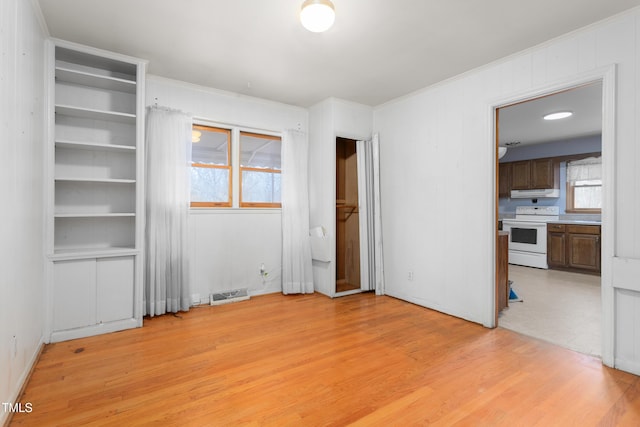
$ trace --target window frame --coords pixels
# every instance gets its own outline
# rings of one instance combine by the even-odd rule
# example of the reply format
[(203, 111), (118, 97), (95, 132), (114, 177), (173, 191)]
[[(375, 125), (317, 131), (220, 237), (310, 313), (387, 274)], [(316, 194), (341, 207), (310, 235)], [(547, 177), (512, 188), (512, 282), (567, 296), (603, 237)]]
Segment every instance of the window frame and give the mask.
[[(577, 187), (567, 180), (566, 185), (566, 205), (565, 212), (568, 213), (598, 214), (601, 214), (602, 208), (575, 208), (575, 195), (574, 190)], [(599, 186), (602, 187), (602, 182)]]
[[(601, 214), (602, 210), (601, 208), (575, 208), (575, 195), (574, 191), (576, 186), (572, 185), (572, 184), (567, 178), (566, 183), (566, 194), (565, 211), (566, 213), (587, 214)], [(569, 162), (574, 161), (581, 160), (585, 158), (597, 156), (601, 156), (601, 153), (590, 153), (577, 156), (572, 156), (567, 158), (565, 163), (565, 167), (568, 167)], [(602, 179), (600, 186), (603, 186)]]
[(193, 162), (193, 156), (189, 167), (207, 168), (224, 169), (228, 170), (228, 200), (225, 202), (214, 202), (190, 201), (190, 207), (193, 208), (232, 207), (233, 203), (232, 185), (233, 179), (232, 152), (232, 129), (210, 125), (205, 125), (198, 123), (192, 123), (192, 130), (207, 131), (213, 131), (227, 134), (227, 165), (213, 165)]
[(274, 173), (281, 174), (281, 169), (263, 168), (259, 168), (243, 166), (241, 164), (241, 139), (243, 135), (270, 140), (276, 140), (282, 143), (282, 137), (278, 135), (274, 135), (265, 133), (260, 133), (253, 131), (240, 130), (238, 134), (238, 165), (239, 177), (238, 181), (239, 193), (239, 208), (281, 208), (282, 206), (281, 202), (276, 203), (270, 202), (247, 202), (243, 200), (242, 184), (243, 180), (242, 173), (246, 171), (265, 173)]

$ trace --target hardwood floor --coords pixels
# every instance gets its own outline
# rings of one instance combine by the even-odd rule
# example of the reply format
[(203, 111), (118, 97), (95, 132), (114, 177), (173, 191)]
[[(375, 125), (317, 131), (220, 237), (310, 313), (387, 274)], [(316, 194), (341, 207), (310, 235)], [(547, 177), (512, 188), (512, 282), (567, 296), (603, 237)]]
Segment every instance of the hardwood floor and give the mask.
[(603, 367), (599, 360), (500, 328), (490, 329), (395, 299), (366, 293), (331, 300), (321, 295), (287, 296), (272, 294), (229, 305), (195, 308), (185, 314), (147, 319), (143, 328), (49, 345), (45, 349), (20, 402), (33, 404), (32, 413), (15, 414), (11, 425), (45, 426), (50, 425), (177, 425), (181, 426), (284, 425), (306, 426), (437, 425), (538, 426), (557, 425), (640, 425), (640, 377)]

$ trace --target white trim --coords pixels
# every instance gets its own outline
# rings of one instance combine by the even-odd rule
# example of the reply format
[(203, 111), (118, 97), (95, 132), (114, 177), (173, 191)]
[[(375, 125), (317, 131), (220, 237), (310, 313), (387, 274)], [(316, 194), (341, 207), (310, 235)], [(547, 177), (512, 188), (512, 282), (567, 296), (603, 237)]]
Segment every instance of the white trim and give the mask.
[(640, 375), (640, 363), (636, 361), (622, 358), (615, 358), (615, 365), (616, 369), (619, 369), (636, 375)]
[(238, 214), (251, 214), (255, 215), (274, 214), (281, 215), (281, 208), (254, 208), (246, 207), (248, 208), (222, 207), (192, 207), (188, 210), (190, 215), (199, 215)]
[(45, 38), (50, 37), (50, 32), (38, 0), (31, 0), (32, 7), (37, 20)]
[[(603, 193), (601, 262), (602, 270), (601, 280), (603, 313), (602, 322), (602, 362), (608, 366), (614, 366), (615, 336), (614, 316), (615, 312), (612, 281), (612, 260), (614, 255), (615, 207), (615, 190), (616, 186), (614, 170), (615, 162), (615, 131), (616, 63), (564, 79), (558, 80), (539, 87), (499, 98), (489, 103), (487, 116), (490, 121), (488, 144), (493, 166), (492, 170), (493, 196), (496, 202), (497, 196), (495, 187), (496, 171), (498, 166), (496, 158), (496, 143), (495, 112), (498, 108), (576, 87), (596, 81), (602, 81), (603, 91), (602, 152), (603, 166)], [(489, 229), (495, 231), (490, 234), (491, 241), (486, 244), (493, 249), (490, 286), (487, 290), (485, 318), (484, 326), (495, 327), (495, 281), (496, 277), (495, 264), (495, 239), (497, 222), (495, 204), (491, 208)]]
[[(85, 45), (60, 39), (56, 38), (50, 38), (54, 45), (60, 47), (78, 51), (92, 55), (103, 57), (118, 61), (129, 63), (136, 65), (141, 64), (148, 64), (148, 60), (100, 49)], [(144, 86), (144, 82), (142, 82), (142, 86)]]

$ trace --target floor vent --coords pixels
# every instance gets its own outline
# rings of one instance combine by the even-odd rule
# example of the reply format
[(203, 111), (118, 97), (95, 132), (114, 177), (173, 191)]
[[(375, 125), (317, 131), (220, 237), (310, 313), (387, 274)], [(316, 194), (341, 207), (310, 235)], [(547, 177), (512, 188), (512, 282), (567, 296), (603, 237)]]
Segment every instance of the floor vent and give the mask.
[(218, 305), (240, 301), (249, 300), (250, 296), (248, 295), (247, 288), (242, 288), (240, 289), (232, 290), (219, 293), (214, 293), (210, 294), (210, 305)]

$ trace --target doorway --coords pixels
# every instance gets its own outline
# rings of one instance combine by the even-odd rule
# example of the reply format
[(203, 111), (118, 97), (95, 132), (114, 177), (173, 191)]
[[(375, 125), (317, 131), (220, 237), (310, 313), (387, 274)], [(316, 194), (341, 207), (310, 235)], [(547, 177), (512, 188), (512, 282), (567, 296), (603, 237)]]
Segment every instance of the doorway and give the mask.
[(360, 222), (358, 181), (357, 141), (337, 136), (336, 141), (336, 273), (335, 281), (336, 285), (335, 293), (339, 293), (360, 290), (361, 286), (360, 257)]
[[(496, 150), (504, 155), (505, 147), (507, 155), (500, 161), (520, 165), (527, 161), (537, 161), (537, 167), (543, 164), (539, 159), (552, 159), (554, 165), (560, 169), (559, 195), (555, 198), (527, 199), (512, 198), (506, 181), (515, 182), (514, 177), (497, 164), (496, 185), (496, 219), (513, 218), (515, 208), (542, 206), (557, 206), (560, 210), (559, 221), (569, 224), (575, 221), (600, 224), (601, 210), (583, 211), (569, 209), (570, 185), (567, 176), (567, 165), (571, 160), (602, 154), (602, 105), (602, 79), (585, 84), (505, 105), (496, 109), (495, 136)], [(512, 282), (509, 307), (502, 311), (497, 319), (497, 325), (551, 342), (576, 351), (602, 357), (602, 281), (600, 277), (578, 271), (563, 271), (513, 263), (508, 265), (508, 275)], [(569, 120), (558, 126), (547, 126), (542, 120), (543, 115), (537, 112), (528, 117), (515, 111), (531, 113), (539, 106), (553, 112), (572, 109), (571, 102), (576, 102), (574, 124), (585, 119), (585, 104), (594, 103), (593, 110), (599, 112), (583, 130), (570, 129)], [(547, 248), (546, 230), (543, 243)], [(595, 140), (600, 141), (600, 146), (595, 148)], [(602, 262), (598, 259), (598, 268)], [(584, 148), (579, 146), (584, 141)]]

